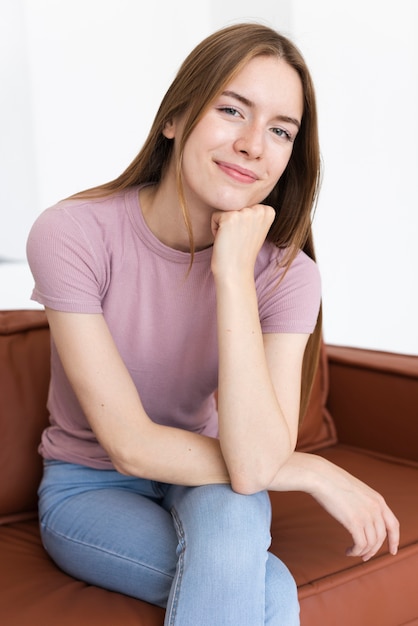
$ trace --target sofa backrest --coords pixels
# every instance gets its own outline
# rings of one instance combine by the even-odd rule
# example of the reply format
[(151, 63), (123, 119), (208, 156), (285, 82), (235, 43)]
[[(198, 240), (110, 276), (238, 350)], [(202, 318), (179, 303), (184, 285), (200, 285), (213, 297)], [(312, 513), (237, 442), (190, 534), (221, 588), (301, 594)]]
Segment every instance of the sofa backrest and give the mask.
[(42, 464), (37, 449), (42, 431), (48, 420), (46, 405), (47, 394), (50, 371), (49, 362), (49, 333), (46, 317), (43, 311), (0, 311), (0, 477), (0, 521), (7, 521), (9, 516), (19, 516), (24, 517), (36, 509), (37, 501), (36, 493), (42, 471)]
[[(26, 518), (35, 514), (37, 505), (37, 489), (42, 473), (42, 462), (37, 450), (42, 431), (49, 422), (46, 407), (50, 370), (49, 362), (50, 348), (49, 331), (45, 313), (38, 310), (20, 311), (0, 311), (0, 477), (0, 523)], [(298, 448), (308, 452), (336, 442), (335, 429), (325, 406), (327, 395), (327, 366), (325, 349), (323, 349), (319, 368), (307, 413), (301, 428)]]

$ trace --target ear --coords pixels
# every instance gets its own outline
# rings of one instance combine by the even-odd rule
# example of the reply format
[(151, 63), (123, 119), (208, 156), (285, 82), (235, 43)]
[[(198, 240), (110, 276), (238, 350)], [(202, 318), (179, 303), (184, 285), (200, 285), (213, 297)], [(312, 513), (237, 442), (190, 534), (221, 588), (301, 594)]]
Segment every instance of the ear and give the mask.
[(165, 123), (162, 133), (165, 137), (169, 139), (173, 139), (175, 137), (176, 131), (176, 126), (175, 122), (171, 119)]

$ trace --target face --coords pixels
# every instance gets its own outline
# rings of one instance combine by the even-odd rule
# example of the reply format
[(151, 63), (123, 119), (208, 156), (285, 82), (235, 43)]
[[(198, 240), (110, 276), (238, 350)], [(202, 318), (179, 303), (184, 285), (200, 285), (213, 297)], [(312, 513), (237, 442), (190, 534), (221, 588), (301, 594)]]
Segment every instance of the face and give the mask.
[[(284, 171), (291, 156), (293, 145), (301, 122), (303, 111), (303, 93), (300, 79), (296, 71), (280, 58), (263, 56), (252, 59), (236, 76), (210, 106), (192, 132), (186, 143), (182, 167), (185, 195), (190, 210), (238, 210), (261, 202), (271, 191)], [(182, 120), (178, 119), (166, 126), (164, 133), (166, 137), (175, 139), (180, 137), (182, 132)]]

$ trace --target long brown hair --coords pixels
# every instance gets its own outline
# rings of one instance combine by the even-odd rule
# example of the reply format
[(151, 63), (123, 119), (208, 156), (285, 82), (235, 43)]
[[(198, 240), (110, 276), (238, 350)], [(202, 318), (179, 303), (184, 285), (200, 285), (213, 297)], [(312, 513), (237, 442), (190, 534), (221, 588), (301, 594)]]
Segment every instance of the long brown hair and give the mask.
[[(276, 217), (266, 238), (281, 248), (286, 248), (286, 266), (288, 267), (300, 249), (315, 259), (311, 225), (312, 216), (316, 203), (320, 178), (320, 160), (315, 93), (310, 73), (300, 52), (290, 40), (267, 26), (251, 23), (231, 25), (214, 33), (201, 42), (184, 61), (162, 101), (147, 138), (139, 154), (119, 177), (103, 185), (80, 193), (75, 197), (95, 197), (105, 195), (147, 182), (159, 183), (172, 156), (173, 141), (163, 135), (164, 126), (177, 116), (185, 115), (185, 124), (179, 147), (176, 166), (178, 193), (190, 242), (192, 261), (194, 250), (193, 234), (182, 185), (181, 166), (184, 147), (191, 133), (211, 103), (249, 60), (262, 55), (279, 57), (296, 70), (302, 83), (304, 102), (303, 115), (300, 128), (293, 147), (292, 155), (285, 171), (272, 191), (264, 201), (275, 209)], [(308, 342), (303, 363), (300, 415), (304, 417), (317, 364), (321, 340), (321, 310), (316, 327)]]

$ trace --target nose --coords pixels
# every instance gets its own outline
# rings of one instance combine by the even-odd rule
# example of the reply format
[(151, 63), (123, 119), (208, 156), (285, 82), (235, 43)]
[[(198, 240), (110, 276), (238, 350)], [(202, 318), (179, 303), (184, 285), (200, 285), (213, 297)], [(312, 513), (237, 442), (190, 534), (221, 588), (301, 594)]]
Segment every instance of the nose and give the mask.
[(264, 138), (263, 131), (255, 124), (254, 124), (243, 127), (239, 136), (235, 142), (235, 149), (242, 154), (243, 154), (252, 159), (258, 159), (262, 157), (264, 149)]

